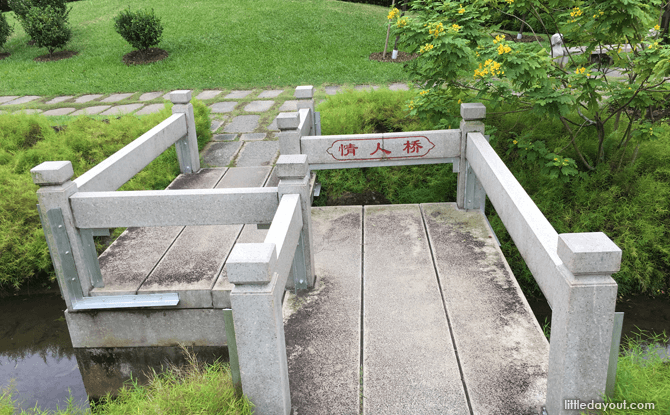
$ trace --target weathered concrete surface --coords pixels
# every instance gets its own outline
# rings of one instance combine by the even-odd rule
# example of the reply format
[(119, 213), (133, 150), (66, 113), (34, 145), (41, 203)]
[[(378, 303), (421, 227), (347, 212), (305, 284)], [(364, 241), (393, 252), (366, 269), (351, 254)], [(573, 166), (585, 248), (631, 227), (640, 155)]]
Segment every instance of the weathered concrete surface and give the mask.
[(75, 99), (74, 103), (84, 103), (92, 101), (102, 97), (104, 95), (100, 94), (89, 94), (87, 95), (83, 95)]
[(113, 103), (115, 103), (121, 101), (130, 97), (134, 94), (132, 93), (123, 93), (119, 94), (113, 94), (101, 100), (100, 102)]
[(5, 105), (9, 106), (10, 105), (20, 105), (31, 102), (33, 101), (42, 98), (39, 96), (23, 96), (2, 104), (3, 106)]
[(465, 381), (474, 413), (487, 414), (538, 414), (545, 401), (549, 345), (540, 328), (505, 259), (492, 237), (482, 214), (478, 211), (457, 210), (455, 204), (421, 204), (430, 240)]
[(296, 414), (357, 414), (359, 406), (361, 278), (362, 208), (358, 206), (341, 207), (313, 207), (312, 212), (315, 240), (315, 262), (317, 278), (316, 289), (297, 295), (289, 294), (284, 306), (285, 329), (292, 407)]
[(253, 132), (257, 128), (260, 119), (260, 115), (241, 115), (234, 118), (231, 123), (226, 125), (224, 128), (224, 132), (232, 133), (236, 133)]
[(56, 97), (46, 102), (45, 104), (49, 105), (56, 104), (66, 101), (74, 97), (72, 96), (58, 96), (60, 97)]
[(249, 112), (264, 112), (268, 110), (274, 105), (274, 101), (266, 101), (262, 100), (260, 101), (253, 101), (248, 104), (244, 107), (244, 111)]
[(144, 104), (128, 104), (122, 105), (115, 106), (101, 113), (101, 115), (118, 115), (127, 114), (137, 110), (141, 108)]
[(229, 93), (229, 94), (225, 96), (225, 99), (240, 99), (244, 98), (252, 92), (252, 90), (234, 90)]
[(211, 99), (222, 93), (222, 91), (220, 90), (207, 90), (200, 92), (196, 97), (196, 99), (203, 100)]
[(242, 145), (242, 142), (213, 142), (207, 145), (207, 146), (202, 153), (202, 158), (205, 163), (210, 166), (214, 166), (224, 167), (228, 165), (239, 150)]
[(274, 98), (280, 95), (283, 91), (284, 90), (267, 90), (260, 93), (257, 98)]
[(238, 103), (236, 102), (224, 101), (222, 102), (218, 102), (211, 105), (210, 106), (211, 112), (214, 113), (228, 113), (233, 111)]
[(162, 110), (165, 106), (165, 104), (151, 104), (136, 112), (135, 115), (146, 115), (158, 112)]
[(75, 108), (66, 107), (64, 108), (59, 108), (45, 111), (42, 115), (49, 116), (57, 116), (66, 115), (76, 110)]
[(365, 206), (364, 231), (364, 285), (363, 328), (364, 332), (363, 351), (363, 414), (470, 414), (449, 330), (419, 206), (415, 205), (387, 205), (383, 206)]
[(279, 149), (279, 143), (276, 141), (253, 141), (251, 142), (246, 142), (244, 146), (241, 150), (236, 160), (236, 166), (240, 167), (257, 166), (271, 166), (277, 156)]
[(94, 106), (88, 107), (78, 110), (71, 114), (72, 115), (90, 115), (97, 114), (111, 107), (108, 105), (102, 105), (100, 106)]
[(139, 101), (143, 102), (153, 100), (159, 98), (164, 93), (160, 92), (148, 92), (150, 93), (146, 93), (142, 94), (139, 98)]

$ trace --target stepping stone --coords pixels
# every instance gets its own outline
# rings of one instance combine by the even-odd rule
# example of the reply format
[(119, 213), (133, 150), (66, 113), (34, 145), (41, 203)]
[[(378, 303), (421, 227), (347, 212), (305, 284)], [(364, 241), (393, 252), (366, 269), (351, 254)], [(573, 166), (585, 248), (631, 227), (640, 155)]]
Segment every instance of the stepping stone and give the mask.
[(234, 133), (253, 132), (258, 126), (260, 115), (242, 115), (242, 116), (238, 116), (233, 119), (232, 122), (224, 127), (224, 132), (230, 133)]
[(45, 103), (48, 105), (55, 104), (57, 104), (63, 102), (72, 98), (74, 97), (72, 96), (59, 96), (61, 97), (56, 97)]
[(266, 133), (246, 133), (241, 135), (240, 139), (243, 141), (257, 141), (264, 140), (266, 137)]
[[(159, 112), (160, 111), (164, 108), (165, 108), (165, 104), (161, 103), (157, 104), (151, 104), (143, 108), (135, 113), (135, 115), (145, 115)], [(140, 104), (130, 104), (133, 105), (142, 105)]]
[(389, 84), (389, 89), (393, 91), (404, 90), (409, 90), (409, 88), (407, 84), (403, 83), (394, 83), (390, 85)]
[(338, 86), (326, 86), (325, 89), (326, 94), (329, 95), (334, 95), (340, 91), (342, 87)]
[(18, 96), (0, 96), (0, 104), (14, 100), (20, 97)]
[(115, 106), (100, 114), (102, 115), (118, 115), (127, 114), (137, 110), (143, 106), (143, 104), (129, 104), (123, 105)]
[(2, 104), (3, 106), (14, 105), (19, 105), (27, 103), (35, 100), (41, 98), (40, 96), (24, 96)]
[(100, 98), (104, 95), (98, 94), (91, 94), (89, 95), (84, 95), (79, 97), (75, 99), (74, 103), (86, 103)]
[(210, 108), (212, 113), (227, 113), (232, 112), (237, 104), (237, 102), (218, 102), (216, 103), (211, 105)]
[(379, 89), (379, 86), (375, 85), (358, 85), (354, 87), (355, 90), (360, 91), (372, 89), (376, 90)]
[(126, 99), (133, 95), (133, 93), (124, 93), (122, 94), (113, 94), (106, 98), (100, 101), (100, 102), (113, 103)]
[(213, 134), (216, 130), (220, 129), (219, 128), (223, 123), (223, 121), (219, 120), (212, 120), (211, 123), (210, 128), (210, 130)]
[(69, 114), (76, 110), (76, 108), (73, 108), (67, 107), (65, 108), (60, 108), (49, 110), (44, 112), (43, 115), (48, 116), (60, 116)]
[(279, 131), (277, 124), (277, 122), (276, 117), (275, 117), (272, 122), (267, 128), (268, 130), (273, 131)]
[(165, 94), (164, 93), (163, 98), (166, 100), (170, 101), (170, 96), (171, 92), (169, 92)]
[(237, 134), (216, 134), (212, 136), (212, 141), (234, 141), (237, 136)]
[(81, 109), (71, 114), (74, 115), (90, 115), (97, 114), (111, 107), (108, 105), (104, 105), (102, 106), (94, 106)]
[(18, 112), (23, 112), (26, 114), (38, 114), (43, 112), (43, 110), (37, 109), (25, 109)]
[(203, 100), (211, 99), (215, 97), (220, 94), (221, 94), (222, 91), (218, 90), (205, 90), (207, 91), (203, 91), (196, 96), (196, 99)]
[(244, 107), (244, 111), (249, 112), (264, 112), (268, 110), (274, 105), (274, 101), (252, 101)]
[(261, 92), (258, 96), (258, 98), (275, 98), (280, 95), (283, 91), (284, 90), (268, 90)]
[(234, 90), (226, 96), (225, 95), (225, 99), (240, 99), (244, 98), (252, 92), (252, 90)]
[(213, 142), (204, 150), (202, 155), (204, 163), (213, 167), (224, 167), (228, 166), (235, 155), (236, 155), (243, 143), (239, 141), (229, 141), (225, 142)]
[(296, 100), (287, 100), (280, 106), (279, 111), (280, 112), (293, 111), (297, 111), (297, 105), (298, 101)]
[(140, 96), (139, 99), (141, 102), (153, 100), (159, 98), (162, 94), (162, 92), (148, 92), (150, 93), (145, 93)]
[(236, 161), (236, 166), (239, 167), (264, 166), (270, 166), (276, 159), (279, 149), (279, 143), (276, 141), (255, 141), (251, 142), (246, 142), (239, 155)]

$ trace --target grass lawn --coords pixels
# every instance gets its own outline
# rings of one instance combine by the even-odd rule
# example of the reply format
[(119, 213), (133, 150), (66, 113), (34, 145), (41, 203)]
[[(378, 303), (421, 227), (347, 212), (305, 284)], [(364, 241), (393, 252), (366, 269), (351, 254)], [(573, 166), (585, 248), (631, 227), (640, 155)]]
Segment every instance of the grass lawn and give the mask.
[[(388, 9), (383, 7), (327, 0), (203, 0), (186, 2), (147, 0), (126, 1), (116, 0), (85, 0), (68, 4), (73, 8), (69, 17), (73, 33), (72, 39), (65, 49), (77, 51), (78, 56), (55, 62), (35, 62), (33, 58), (47, 53), (46, 49), (27, 45), (28, 38), (12, 12), (5, 14), (14, 31), (2, 50), (12, 55), (0, 62), (0, 95), (48, 95), (94, 93), (166, 91), (179, 89), (238, 88), (356, 83), (386, 83), (408, 79), (401, 65), (369, 61), (370, 53), (383, 51)], [(154, 9), (164, 26), (163, 39), (158, 46), (170, 53), (167, 59), (150, 65), (126, 66), (121, 57), (133, 49), (114, 29), (114, 17), (129, 5), (134, 10), (142, 8)]]

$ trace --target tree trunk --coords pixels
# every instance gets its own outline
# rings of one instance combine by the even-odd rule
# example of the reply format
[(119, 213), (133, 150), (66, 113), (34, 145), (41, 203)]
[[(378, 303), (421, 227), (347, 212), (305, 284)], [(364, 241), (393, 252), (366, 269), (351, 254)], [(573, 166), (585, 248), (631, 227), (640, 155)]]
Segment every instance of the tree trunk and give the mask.
[[(388, 42), (390, 34), (390, 28), (391, 22), (389, 21), (388, 23), (386, 39), (382, 58), (385, 59), (388, 45)], [(393, 0), (392, 3), (391, 7), (393, 8), (395, 5), (395, 0)]]
[(660, 22), (660, 27), (661, 37), (665, 39), (666, 43), (670, 41), (670, 33), (669, 29), (670, 25), (670, 1), (664, 5), (664, 9), (663, 7), (661, 11)]

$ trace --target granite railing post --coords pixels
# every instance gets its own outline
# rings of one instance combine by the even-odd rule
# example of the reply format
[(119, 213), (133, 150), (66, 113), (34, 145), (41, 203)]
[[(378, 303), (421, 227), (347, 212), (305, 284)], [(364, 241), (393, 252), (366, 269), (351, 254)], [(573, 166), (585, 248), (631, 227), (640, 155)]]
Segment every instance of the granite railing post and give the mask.
[(282, 309), (282, 301), (284, 290), (279, 274), (274, 271), (277, 260), (276, 244), (266, 243), (259, 244), (236, 244), (227, 261), (227, 273), (229, 281), (235, 285), (230, 295), (237, 345), (242, 387), (244, 393), (255, 406), (255, 413), (261, 415), (288, 415), (291, 411), (291, 404)]
[(317, 135), (315, 129), (316, 122), (315, 117), (315, 105), (313, 97), (314, 95), (314, 87), (310, 85), (305, 86), (297, 86), (294, 93), (295, 97), (298, 101), (296, 106), (298, 111), (304, 108), (310, 108), (310, 113), (311, 119), (309, 120), (310, 124), (309, 131), (305, 135), (311, 136), (313, 135)]
[[(99, 274), (99, 266), (91, 234), (89, 238), (83, 238), (80, 230), (76, 228), (69, 201), (69, 197), (78, 191), (77, 185), (70, 180), (74, 174), (72, 165), (70, 161), (47, 161), (31, 169), (31, 175), (34, 183), (41, 187), (37, 192), (39, 204), (39, 212), (60, 289), (69, 311), (73, 311), (73, 303), (87, 295), (93, 287), (91, 269), (96, 266)], [(56, 237), (51, 230), (53, 226), (65, 228), (70, 249), (59, 249)], [(52, 217), (55, 213), (59, 218)], [(70, 267), (74, 260), (74, 267)]]
[(459, 209), (483, 209), (485, 202), (486, 195), (484, 189), (472, 170), (466, 158), (467, 142), (467, 134), (475, 132), (484, 133), (484, 125), (482, 121), (486, 116), (486, 109), (484, 105), (480, 103), (462, 103), (460, 109), (462, 119), (460, 124), (461, 140), (461, 147), (457, 186), (457, 205)]
[(557, 253), (564, 265), (562, 286), (555, 294), (553, 303), (547, 388), (547, 411), (549, 415), (575, 414), (580, 412), (570, 408), (569, 400), (580, 400), (581, 402), (602, 401), (605, 393), (617, 293), (617, 285), (610, 275), (619, 270), (622, 252), (603, 232), (587, 233), (563, 234), (558, 235)]
[(173, 103), (172, 112), (174, 114), (182, 113), (186, 115), (187, 131), (187, 135), (175, 143), (176, 150), (181, 172), (185, 174), (200, 171), (200, 163), (195, 122), (193, 105), (190, 103), (191, 99), (191, 90), (178, 90), (170, 93), (170, 98)]
[(277, 126), (281, 132), (278, 135), (280, 151), (281, 155), (301, 154), (301, 145), (300, 141), (301, 135), (298, 129), (300, 122), (300, 118), (299, 113), (279, 113), (276, 119), (277, 121)]
[(301, 209), (303, 224), (300, 239), (295, 253), (292, 271), (286, 285), (286, 289), (300, 289), (313, 288), (315, 282), (314, 255), (312, 243), (313, 239), (311, 218), (310, 172), (307, 155), (297, 154), (282, 154), (277, 161), (276, 166), (279, 180), (278, 189), (279, 199), (285, 194), (300, 194)]

